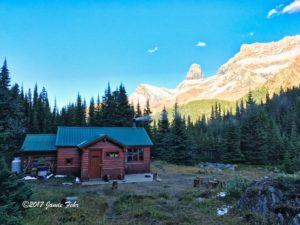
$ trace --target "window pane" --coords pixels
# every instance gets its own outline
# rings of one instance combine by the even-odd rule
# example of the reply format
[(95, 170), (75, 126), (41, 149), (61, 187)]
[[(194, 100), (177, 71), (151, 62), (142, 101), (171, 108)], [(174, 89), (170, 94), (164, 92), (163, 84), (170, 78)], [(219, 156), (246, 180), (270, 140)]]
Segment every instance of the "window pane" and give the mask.
[(133, 160), (138, 160), (138, 149), (134, 149), (133, 156)]
[(119, 157), (119, 153), (117, 152), (106, 152), (106, 156), (109, 158), (118, 158)]
[(140, 148), (139, 151), (139, 160), (144, 160), (144, 153), (143, 148)]
[(127, 159), (128, 161), (132, 161), (132, 149), (128, 149), (127, 155)]
[(67, 166), (71, 166), (72, 164), (72, 159), (67, 159), (66, 158), (65, 163)]

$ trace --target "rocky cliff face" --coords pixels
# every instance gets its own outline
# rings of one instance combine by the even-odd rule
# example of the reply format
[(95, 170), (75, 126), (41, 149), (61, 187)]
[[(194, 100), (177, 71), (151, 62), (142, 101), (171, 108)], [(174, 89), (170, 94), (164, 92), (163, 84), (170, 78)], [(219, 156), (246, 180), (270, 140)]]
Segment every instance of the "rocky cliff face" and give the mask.
[(192, 64), (190, 67), (188, 72), (186, 76), (186, 80), (203, 80), (203, 75), (201, 67), (199, 64)]
[(180, 104), (184, 104), (195, 100), (208, 99), (219, 99), (233, 101), (239, 99), (247, 94), (249, 90), (253, 90), (265, 86), (271, 92), (281, 86), (286, 87), (298, 86), (300, 83), (300, 35), (296, 36), (288, 37), (276, 42), (264, 43), (258, 43), (242, 45), (240, 51), (232, 58), (228, 62), (221, 66), (217, 73), (207, 79), (203, 79), (203, 74), (200, 65), (196, 64), (192, 64), (186, 76), (186, 79), (173, 89), (169, 89), (161, 88), (144, 84), (140, 85), (130, 97), (130, 101), (136, 104), (138, 100), (143, 106), (148, 98), (154, 112), (160, 111), (163, 106), (170, 107), (174, 104), (176, 100)]

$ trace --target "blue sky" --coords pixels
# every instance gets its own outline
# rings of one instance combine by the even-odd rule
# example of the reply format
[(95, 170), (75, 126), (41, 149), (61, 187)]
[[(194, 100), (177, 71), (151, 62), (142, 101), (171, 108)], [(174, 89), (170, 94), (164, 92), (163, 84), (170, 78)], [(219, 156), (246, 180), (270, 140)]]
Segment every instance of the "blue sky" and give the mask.
[(47, 88), (51, 103), (57, 98), (58, 105), (61, 106), (75, 100), (78, 91), (88, 100), (91, 96), (102, 95), (107, 83), (111, 83), (112, 88), (123, 82), (129, 93), (133, 92), (138, 84), (143, 83), (173, 88), (183, 79), (191, 63), (200, 63), (206, 77), (213, 75), (222, 64), (239, 51), (240, 45), (244, 43), (263, 42), (278, 40), (285, 36), (300, 34), (300, 0), (247, 0), (177, 1), (104, 1), (74, 0), (30, 1), (0, 0), (0, 60), (7, 59), (13, 82), (23, 83), (25, 89), (32, 87), (36, 83)]

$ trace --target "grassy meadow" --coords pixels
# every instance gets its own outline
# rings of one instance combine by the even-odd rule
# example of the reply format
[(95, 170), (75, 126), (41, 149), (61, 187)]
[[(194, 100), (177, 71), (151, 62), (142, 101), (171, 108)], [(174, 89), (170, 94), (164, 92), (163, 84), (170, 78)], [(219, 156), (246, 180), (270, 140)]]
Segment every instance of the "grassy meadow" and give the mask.
[[(83, 224), (95, 225), (105, 224), (109, 225), (116, 224), (124, 225), (135, 224), (167, 224), (171, 225), (206, 224), (256, 224), (258, 219), (253, 220), (254, 216), (246, 216), (235, 207), (239, 196), (229, 195), (223, 198), (217, 196), (220, 191), (228, 191), (225, 189), (209, 189), (204, 185), (194, 188), (193, 185), (193, 179), (197, 176), (203, 176), (205, 180), (214, 179), (224, 180), (228, 184), (237, 177), (246, 179), (250, 181), (259, 179), (264, 176), (272, 176), (273, 172), (264, 167), (244, 166), (238, 166), (238, 169), (234, 171), (228, 170), (223, 171), (202, 169), (197, 167), (190, 167), (173, 165), (161, 162), (154, 162), (152, 165), (152, 172), (157, 172), (161, 181), (157, 182), (134, 183), (130, 184), (119, 184), (118, 190), (112, 190), (110, 185), (86, 186), (77, 185), (67, 186), (62, 185), (63, 182), (69, 182), (71, 178), (54, 178), (44, 181), (27, 181), (34, 193), (29, 201), (49, 201), (52, 203), (58, 203), (66, 196), (79, 196), (79, 208), (54, 208), (44, 209), (46, 207), (25, 209), (25, 214), (23, 222), (24, 225)], [(224, 206), (230, 206), (229, 213), (223, 216), (217, 216), (217, 209)], [(259, 224), (264, 224), (261, 218)]]

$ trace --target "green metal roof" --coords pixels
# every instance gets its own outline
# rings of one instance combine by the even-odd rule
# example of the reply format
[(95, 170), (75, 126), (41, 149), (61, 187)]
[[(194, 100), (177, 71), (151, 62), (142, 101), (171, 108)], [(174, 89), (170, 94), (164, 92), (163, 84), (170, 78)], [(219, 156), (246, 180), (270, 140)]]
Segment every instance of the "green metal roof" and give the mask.
[(56, 146), (77, 146), (82, 143), (93, 138), (98, 135), (106, 135), (119, 142), (127, 146), (142, 145), (153, 145), (147, 133), (144, 128), (140, 127), (58, 127), (57, 137), (56, 142)]
[(77, 145), (79, 148), (83, 147), (90, 144), (91, 143), (92, 143), (97, 140), (102, 138), (103, 137), (107, 135), (100, 134), (98, 135), (96, 135), (92, 137), (87, 140), (84, 141)]
[(21, 151), (56, 151), (56, 149), (57, 149), (55, 144), (56, 140), (56, 134), (27, 134), (25, 138), (24, 142), (21, 148)]

